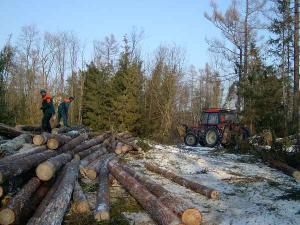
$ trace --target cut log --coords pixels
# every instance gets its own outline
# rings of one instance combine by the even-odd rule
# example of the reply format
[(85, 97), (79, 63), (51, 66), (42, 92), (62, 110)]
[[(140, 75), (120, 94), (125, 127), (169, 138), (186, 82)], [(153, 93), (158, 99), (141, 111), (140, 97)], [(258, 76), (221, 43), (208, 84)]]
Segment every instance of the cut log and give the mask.
[(186, 201), (180, 197), (173, 193), (172, 193), (160, 185), (150, 178), (148, 178), (133, 169), (127, 165), (123, 164), (121, 164), (122, 168), (123, 169), (136, 179), (142, 184), (153, 194), (166, 206), (170, 209), (177, 215), (181, 218), (182, 222), (187, 225), (198, 225), (200, 224), (202, 219), (202, 215), (190, 202)]
[(4, 194), (4, 190), (2, 186), (0, 186), (0, 199)]
[(159, 165), (158, 165), (154, 163), (146, 163), (145, 166), (147, 169), (151, 171), (161, 175), (168, 179), (169, 179), (178, 184), (185, 187), (190, 189), (205, 196), (209, 198), (215, 199), (219, 198), (219, 192), (211, 188), (205, 186), (193, 181), (189, 180), (178, 175), (172, 172), (165, 169), (160, 168)]
[(300, 180), (300, 171), (280, 161), (276, 160), (268, 160), (267, 163), (272, 167), (282, 171), (283, 172), (288, 175), (294, 177), (294, 178), (298, 183)]
[(46, 132), (42, 132), (44, 133), (38, 135), (34, 135), (33, 139), (33, 143), (36, 145), (43, 145), (47, 143), (48, 139), (49, 138), (53, 135), (51, 134)]
[(110, 219), (110, 204), (109, 185), (109, 176), (108, 163), (111, 159), (112, 158), (107, 158), (103, 163), (103, 164), (100, 169), (99, 174), (99, 179), (98, 177), (99, 183), (99, 189), (98, 187), (96, 202), (94, 214), (95, 219), (99, 222), (102, 221), (109, 221)]
[(34, 213), (34, 214), (28, 222), (28, 224), (35, 224), (35, 222), (39, 219), (46, 208), (51, 200), (52, 200), (54, 194), (56, 193), (59, 186), (61, 182), (64, 177), (67, 170), (67, 165), (65, 165), (59, 173), (55, 180), (54, 184), (52, 185), (50, 189), (37, 208)]
[(38, 165), (38, 166), (36, 169), (36, 174), (39, 179), (43, 181), (47, 181), (50, 180), (61, 167), (72, 159), (72, 154), (70, 153), (65, 153), (61, 154), (51, 158), (44, 162)]
[(123, 143), (122, 142), (118, 142), (116, 148), (115, 149), (115, 153), (118, 154), (118, 155), (122, 153), (122, 149)]
[(176, 215), (168, 208), (163, 204), (152, 194), (142, 185), (134, 178), (126, 172), (114, 161), (110, 161), (108, 164), (109, 171), (126, 190), (137, 200), (140, 204), (151, 216), (154, 221), (161, 225), (179, 225), (180, 222)]
[[(0, 160), (0, 166), (1, 168), (1, 164), (7, 164), (12, 163), (12, 162), (12, 161), (19, 160), (27, 156), (43, 152), (47, 149), (46, 146), (38, 146), (30, 149), (25, 152), (17, 152), (16, 154), (5, 157)], [(13, 162), (14, 163), (16, 163), (17, 162)]]
[(32, 195), (37, 189), (40, 185), (41, 183), (39, 179), (35, 177), (33, 177), (33, 178), (29, 180), (29, 182), (22, 187), (22, 188), (12, 200), (8, 205), (6, 208), (1, 209), (0, 214), (0, 224), (5, 225), (13, 224), (14, 223), (18, 224), (21, 218), (20, 217), (22, 211), (26, 206), (29, 202), (30, 199)]
[(59, 128), (56, 128), (52, 129), (52, 134), (59, 134), (66, 133), (73, 130), (71, 127), (63, 127)]
[(101, 145), (97, 145), (93, 147), (90, 148), (97, 149), (95, 152), (89, 155), (82, 160), (80, 162), (80, 167), (85, 167), (93, 161), (95, 160), (104, 154), (108, 152), (107, 151), (105, 147), (104, 147), (100, 144)]
[(76, 213), (85, 213), (90, 211), (90, 208), (86, 197), (79, 183), (76, 180), (73, 193), (73, 208)]
[(83, 151), (76, 154), (75, 154), (74, 158), (79, 159), (77, 160), (83, 159), (89, 155), (97, 151), (102, 146), (100, 145), (96, 145), (94, 146), (93, 146)]
[(29, 225), (35, 224), (36, 225), (59, 225), (63, 222), (64, 215), (68, 207), (74, 187), (75, 182), (78, 176), (79, 162), (78, 160), (72, 160), (67, 166), (65, 174), (52, 198), (45, 209), (42, 213), (40, 217), (35, 220), (30, 220)]
[(72, 140), (72, 138), (68, 136), (62, 135), (54, 135), (50, 137), (49, 137), (47, 141), (47, 147), (50, 149), (55, 150), (59, 148), (61, 146), (67, 143)]
[(115, 155), (116, 154), (111, 153), (109, 154), (103, 155), (103, 156), (95, 160), (86, 167), (84, 168), (80, 168), (80, 172), (85, 174), (82, 175), (92, 180), (95, 180), (97, 178), (97, 174), (98, 174), (101, 168), (105, 161), (108, 161), (112, 159)]
[(16, 154), (20, 154), (28, 151), (32, 149), (33, 148), (37, 147), (37, 146), (33, 144), (32, 144), (27, 143), (23, 144), (21, 148), (20, 148)]
[[(89, 137), (85, 134), (83, 134), (73, 139), (59, 148), (57, 151), (62, 152), (72, 151), (74, 155), (74, 149), (76, 149), (76, 146), (80, 145), (83, 141), (84, 141)], [(85, 149), (80, 149), (78, 150), (79, 152), (83, 150)]]
[(14, 138), (20, 135), (25, 133), (26, 132), (20, 131), (19, 131), (16, 129), (7, 125), (0, 123), (0, 135), (6, 137), (10, 139)]
[(134, 143), (129, 142), (125, 139), (121, 138), (117, 136), (116, 135), (116, 139), (123, 143), (127, 145), (132, 146), (133, 149), (137, 151), (141, 151), (142, 150), (141, 147), (138, 146)]
[(21, 134), (21, 135), (13, 139), (8, 141), (0, 146), (0, 156), (2, 156), (2, 157), (14, 154), (15, 152), (23, 146), (23, 144), (32, 142), (31, 141), (31, 135), (27, 134)]
[(29, 155), (25, 157), (15, 160), (13, 163), (3, 164), (0, 165), (0, 183), (3, 183), (5, 179), (22, 174), (23, 173), (28, 171), (42, 162), (48, 159), (57, 155), (58, 153), (55, 151), (50, 150), (46, 150), (46, 151), (35, 154)]
[(107, 133), (103, 133), (103, 134), (98, 136), (83, 143), (77, 146), (73, 149), (72, 150), (73, 154), (75, 154), (82, 151), (87, 149), (93, 146), (97, 145), (101, 143), (110, 136), (110, 134), (106, 132)]
[(37, 133), (42, 131), (42, 130), (41, 126), (37, 125), (17, 125), (15, 126), (16, 130), (23, 131), (28, 131), (33, 133)]
[(132, 150), (133, 150), (132, 146), (127, 145), (123, 145), (121, 149), (122, 153), (126, 153)]

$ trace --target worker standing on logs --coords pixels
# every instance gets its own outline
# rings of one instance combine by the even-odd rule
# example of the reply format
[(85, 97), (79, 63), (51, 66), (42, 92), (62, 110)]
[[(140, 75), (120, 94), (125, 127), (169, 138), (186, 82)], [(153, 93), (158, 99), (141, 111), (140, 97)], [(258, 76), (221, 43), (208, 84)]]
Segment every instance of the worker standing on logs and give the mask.
[(68, 111), (70, 104), (74, 99), (74, 98), (72, 95), (71, 97), (64, 99), (64, 101), (63, 102), (59, 104), (58, 111), (58, 123), (56, 127), (59, 128), (60, 126), (60, 122), (61, 118), (63, 119), (63, 123), (65, 127), (68, 127)]
[(41, 88), (40, 93), (42, 97), (42, 105), (41, 110), (43, 111), (42, 126), (42, 130), (47, 132), (51, 133), (51, 128), (50, 121), (51, 117), (55, 114), (55, 111), (52, 98), (50, 95), (48, 95), (46, 90)]

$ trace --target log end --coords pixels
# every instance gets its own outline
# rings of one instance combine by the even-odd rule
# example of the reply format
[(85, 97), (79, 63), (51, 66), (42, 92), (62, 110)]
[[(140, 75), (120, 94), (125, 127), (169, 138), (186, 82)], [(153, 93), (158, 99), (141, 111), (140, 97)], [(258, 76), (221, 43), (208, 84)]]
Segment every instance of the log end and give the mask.
[(90, 211), (89, 205), (87, 201), (80, 201), (82, 202), (77, 202), (76, 201), (75, 206), (74, 208), (77, 213), (86, 213)]
[(40, 164), (39, 165), (36, 169), (36, 174), (39, 179), (43, 181), (48, 181), (54, 176), (55, 170), (54, 166), (52, 164), (45, 162)]
[(95, 217), (94, 215), (95, 220), (99, 222), (102, 221), (109, 221), (110, 219), (110, 215), (108, 211), (102, 211), (95, 213)]
[(80, 160), (80, 158), (79, 154), (75, 154), (74, 157), (74, 159), (79, 160)]
[(184, 211), (181, 217), (183, 223), (187, 225), (200, 225), (202, 220), (202, 214), (199, 212), (200, 211), (194, 208), (190, 208), (192, 209), (188, 209)]
[(57, 128), (53, 128), (51, 132), (53, 134), (58, 134), (58, 130), (60, 129)]
[(293, 176), (297, 182), (300, 182), (300, 171), (295, 171), (294, 173), (293, 171)]
[(41, 135), (36, 135), (34, 136), (32, 142), (33, 140), (33, 144), (37, 145), (41, 145), (45, 144), (44, 141), (45, 141), (43, 136)]
[(0, 211), (0, 224), (2, 225), (6, 225), (13, 224), (15, 221), (15, 214), (12, 209), (9, 208), (5, 208)]
[(55, 139), (52, 138), (48, 140), (47, 143), (47, 147), (52, 150), (56, 150), (59, 146), (59, 142)]
[(86, 175), (89, 179), (94, 180), (97, 178), (97, 172), (96, 171), (91, 169), (87, 169), (85, 172)]
[(220, 195), (218, 191), (212, 191), (210, 195), (211, 198), (213, 199), (217, 199), (221, 196)]

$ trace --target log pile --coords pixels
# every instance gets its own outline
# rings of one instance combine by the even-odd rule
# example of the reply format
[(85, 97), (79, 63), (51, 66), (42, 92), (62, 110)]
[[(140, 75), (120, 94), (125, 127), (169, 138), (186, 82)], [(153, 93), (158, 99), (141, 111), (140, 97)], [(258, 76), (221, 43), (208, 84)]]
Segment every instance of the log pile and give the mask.
[[(115, 134), (111, 132), (106, 132), (90, 135), (88, 130), (80, 131), (84, 128), (80, 126), (73, 130), (69, 128), (61, 128), (55, 131), (55, 134), (41, 133), (34, 135), (24, 130), (25, 126), (17, 129), (6, 126), (2, 130), (6, 137), (13, 139), (24, 137), (24, 135), (31, 135), (34, 146), (23, 143), (24, 149), (19, 153), (17, 148), (13, 154), (0, 159), (0, 196), (5, 196), (8, 184), (16, 179), (25, 179), (17, 188), (8, 203), (3, 204), (0, 213), (0, 225), (18, 224), (39, 225), (62, 224), (66, 213), (69, 208), (72, 213), (82, 214), (92, 211), (97, 222), (111, 220), (110, 206), (111, 202), (109, 193), (110, 181), (112, 176), (134, 197), (158, 225), (177, 225), (181, 224), (192, 225), (199, 225), (203, 219), (200, 211), (192, 205), (169, 191), (143, 174), (136, 171), (124, 163), (119, 164), (118, 160), (125, 154), (133, 152), (140, 152), (141, 148), (137, 145), (136, 138), (128, 133)], [(96, 202), (95, 206), (91, 207), (82, 185), (85, 180), (98, 183)], [(52, 144), (48, 146), (50, 139)]]

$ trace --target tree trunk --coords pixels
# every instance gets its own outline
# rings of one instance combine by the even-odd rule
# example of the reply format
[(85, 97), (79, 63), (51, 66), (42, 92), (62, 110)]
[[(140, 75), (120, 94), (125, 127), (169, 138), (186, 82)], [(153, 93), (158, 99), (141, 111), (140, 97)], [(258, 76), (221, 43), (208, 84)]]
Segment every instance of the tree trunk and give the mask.
[(75, 154), (74, 158), (77, 158), (78, 160), (83, 159), (89, 155), (97, 151), (102, 146), (100, 145), (96, 145), (94, 146), (93, 146), (83, 151), (76, 154)]
[[(294, 0), (294, 19), (295, 17), (294, 26), (294, 121), (295, 127), (297, 134), (299, 131), (299, 0)], [(300, 137), (296, 138), (299, 139), (299, 138)]]
[(0, 146), (0, 156), (2, 157), (16, 153), (16, 151), (22, 147), (24, 143), (30, 143), (31, 141), (31, 136), (28, 134), (23, 134), (13, 139), (8, 141)]
[(17, 125), (15, 126), (16, 130), (21, 131), (28, 131), (34, 133), (38, 133), (42, 131), (42, 130), (41, 126), (37, 125)]
[(47, 143), (47, 147), (52, 150), (54, 150), (58, 149), (58, 148), (72, 140), (72, 138), (68, 136), (62, 135), (55, 135), (49, 138), (48, 139)]
[[(47, 149), (46, 146), (39, 146), (32, 148), (28, 150), (25, 152), (17, 152), (16, 154), (5, 157), (4, 158), (0, 160), (0, 166), (1, 168), (1, 164), (8, 164), (13, 162), (11, 161), (19, 160), (27, 156), (43, 152)], [(13, 163), (15, 163), (14, 161)]]
[(98, 136), (94, 138), (89, 140), (82, 144), (77, 146), (72, 150), (73, 154), (75, 154), (82, 151), (87, 149), (93, 146), (98, 145), (103, 142), (103, 141), (109, 137), (109, 134), (108, 133), (104, 133), (104, 134)]
[(36, 210), (35, 210), (34, 214), (28, 222), (27, 224), (35, 224), (36, 221), (38, 221), (44, 211), (52, 199), (54, 194), (56, 193), (59, 186), (61, 182), (65, 175), (67, 169), (67, 165), (65, 165), (59, 173), (54, 183), (51, 187), (47, 194), (43, 199)]
[(160, 168), (159, 165), (152, 163), (146, 163), (145, 166), (147, 169), (151, 171), (159, 174), (165, 177), (166, 178), (171, 180), (176, 183), (192, 190), (205, 196), (209, 198), (216, 199), (219, 197), (219, 192), (213, 189), (200, 184), (182, 177), (181, 177), (170, 171)]
[(68, 163), (65, 174), (60, 183), (56, 191), (53, 195), (47, 206), (38, 219), (28, 224), (29, 225), (61, 225), (66, 211), (70, 202), (72, 193), (74, 188), (74, 185), (78, 175), (79, 164), (79, 160), (75, 159)]
[(96, 203), (94, 214), (95, 219), (99, 222), (102, 221), (109, 221), (110, 219), (110, 204), (109, 185), (109, 178), (108, 163), (111, 159), (112, 158), (107, 158), (104, 162), (100, 169), (99, 174), (99, 179), (98, 177), (99, 182), (99, 186), (97, 194)]
[(42, 162), (48, 159), (57, 155), (58, 153), (55, 151), (50, 150), (46, 150), (46, 151), (39, 153), (26, 156), (26, 157), (15, 160), (11, 163), (5, 164), (1, 164), (0, 167), (0, 183), (3, 183), (5, 179), (10, 178), (14, 176), (16, 176), (28, 171)]
[(123, 143), (129, 145), (130, 147), (131, 145), (133, 149), (137, 151), (141, 151), (142, 149), (134, 143), (131, 143), (126, 140), (127, 139), (121, 139), (123, 138), (116, 137), (116, 139)]
[[(79, 145), (89, 137), (85, 134), (82, 134), (84, 135), (81, 135), (73, 139), (59, 148), (57, 151), (62, 152), (72, 151), (72, 153), (77, 153), (74, 151), (78, 145), (81, 146)], [(78, 153), (79, 152), (83, 150), (85, 149), (77, 149)]]
[(82, 160), (80, 162), (80, 167), (85, 167), (92, 162), (103, 155), (103, 154), (107, 153), (106, 147), (105, 149), (102, 145), (98, 145), (90, 148), (96, 149), (98, 150), (93, 153), (89, 155)]
[(22, 134), (27, 133), (25, 132), (16, 130), (16, 129), (1, 123), (0, 124), (0, 135), (1, 135), (10, 139), (14, 138)]
[(78, 213), (85, 213), (90, 211), (90, 208), (86, 197), (79, 183), (76, 180), (73, 193), (73, 209)]
[(272, 167), (282, 171), (288, 175), (289, 175), (295, 178), (295, 180), (299, 182), (300, 180), (300, 171), (299, 171), (296, 169), (282, 162), (275, 160), (268, 160), (267, 163)]
[(26, 206), (28, 204), (31, 197), (33, 193), (37, 190), (41, 183), (39, 179), (35, 177), (33, 177), (33, 178), (29, 180), (29, 182), (22, 187), (22, 188), (12, 200), (8, 205), (6, 208), (1, 209), (0, 214), (0, 224), (6, 225), (14, 223), (18, 224), (21, 219), (20, 216), (22, 211)]
[(141, 173), (137, 172), (127, 165), (123, 164), (121, 166), (125, 171), (131, 175), (136, 179), (143, 185), (154, 195), (166, 206), (169, 208), (177, 215), (181, 218), (183, 223), (187, 225), (198, 225), (200, 224), (202, 219), (202, 215), (190, 202), (186, 201), (180, 197), (175, 194), (170, 192), (150, 178), (145, 177)]
[(114, 161), (110, 161), (108, 164), (109, 171), (127, 191), (131, 194), (159, 225), (179, 225), (180, 223), (179, 219), (163, 204), (143, 186), (136, 179), (131, 176), (126, 172)]
[(39, 179), (43, 181), (46, 181), (50, 180), (61, 167), (72, 159), (72, 154), (70, 153), (65, 153), (61, 154), (49, 159), (46, 161), (38, 165), (38, 166), (36, 169), (36, 174)]
[(85, 168), (82, 168), (84, 169), (80, 171), (84, 171), (86, 177), (92, 180), (95, 180), (97, 178), (97, 174), (99, 173), (101, 168), (106, 161), (108, 162), (114, 158), (115, 156), (115, 154), (113, 153), (109, 153), (111, 154), (103, 155), (104, 156), (97, 159), (99, 160), (95, 160), (91, 163)]

